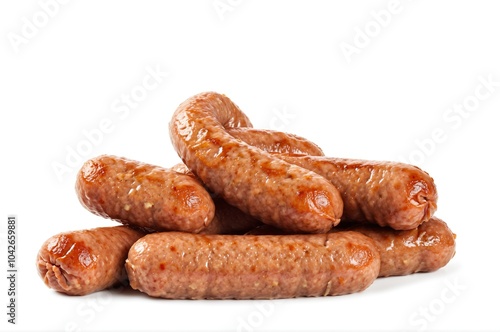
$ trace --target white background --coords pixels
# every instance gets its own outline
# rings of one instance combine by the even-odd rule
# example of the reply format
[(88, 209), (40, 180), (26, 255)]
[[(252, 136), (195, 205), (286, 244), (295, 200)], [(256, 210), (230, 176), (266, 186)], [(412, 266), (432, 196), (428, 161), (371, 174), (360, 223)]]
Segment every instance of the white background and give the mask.
[[(456, 330), (499, 330), (497, 299), (500, 295), (497, 278), (499, 217), (498, 208), (500, 181), (498, 176), (500, 83), (500, 5), (492, 1), (401, 1), (393, 5), (388, 1), (202, 1), (75, 1), (49, 6), (50, 16), (42, 11), (48, 0), (2, 2), (0, 6), (0, 36), (1, 184), (0, 192), (1, 242), (0, 267), (6, 272), (5, 232), (8, 213), (18, 215), (18, 325), (6, 324), (7, 278), (0, 277), (0, 329), (20, 331), (55, 330), (169, 330), (288, 330)], [(35, 269), (36, 253), (45, 239), (59, 232), (115, 224), (93, 215), (81, 207), (74, 192), (75, 173), (85, 159), (106, 153), (169, 167), (179, 161), (170, 143), (167, 127), (172, 113), (183, 100), (197, 93), (211, 90), (224, 93), (244, 110), (256, 128), (280, 129), (307, 137), (321, 146), (327, 155), (378, 160), (405, 160), (419, 165), (434, 177), (440, 196), (437, 214), (457, 233), (457, 254), (448, 266), (434, 273), (378, 280), (365, 292), (341, 297), (263, 301), (174, 301), (153, 299), (132, 291), (103, 292), (84, 297), (67, 297), (46, 288)], [(121, 95), (140, 94), (142, 81), (148, 74), (147, 68), (169, 74), (134, 107), (125, 107)], [(95, 133), (104, 118), (111, 127), (90, 145), (83, 132)], [(453, 106), (469, 103), (462, 116), (453, 111)], [(58, 176), (53, 165), (66, 165), (65, 173)], [(356, 47), (356, 53), (346, 56), (341, 48)], [(489, 92), (480, 79), (493, 81)], [(81, 154), (67, 157), (79, 147)], [(29, 30), (29, 21), (40, 26)], [(383, 16), (389, 7), (395, 13)], [(366, 28), (371, 36), (361, 35)]]

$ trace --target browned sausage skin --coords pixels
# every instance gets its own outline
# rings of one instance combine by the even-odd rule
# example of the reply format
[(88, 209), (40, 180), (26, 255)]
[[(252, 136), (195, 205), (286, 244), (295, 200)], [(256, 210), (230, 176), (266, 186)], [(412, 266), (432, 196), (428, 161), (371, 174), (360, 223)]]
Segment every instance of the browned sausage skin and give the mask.
[(372, 240), (362, 234), (354, 232), (282, 236), (208, 235), (168, 232), (147, 235), (135, 243), (130, 250), (126, 265), (131, 287), (154, 297), (177, 299), (263, 299), (339, 295), (362, 291), (372, 283), (379, 273), (380, 259), (378, 251)]
[(324, 178), (315, 173), (285, 162), (228, 134), (224, 128), (251, 126), (250, 120), (226, 96), (215, 93), (203, 93), (190, 98), (180, 105), (174, 114), (170, 123), (170, 135), (175, 149), (183, 161), (203, 182), (210, 190), (224, 198), (228, 203), (265, 222), (291, 231), (317, 233), (326, 232), (339, 222), (342, 212), (342, 200), (337, 189)]
[(252, 128), (241, 127), (237, 128), (226, 128), (226, 131), (232, 136), (239, 139), (248, 144), (270, 153), (304, 154), (314, 156), (323, 156), (324, 154), (320, 147), (314, 143), (302, 137), (293, 134), (270, 130), (254, 129)]
[(363, 225), (347, 226), (346, 230), (359, 232), (373, 239), (378, 246), (381, 257), (380, 277), (393, 276), (401, 276), (419, 272), (431, 272), (439, 269), (446, 265), (453, 257), (455, 253), (455, 235), (449, 228), (445, 222), (433, 216), (429, 221), (412, 230), (397, 231), (386, 227), (382, 228), (376, 225)]
[[(263, 224), (262, 222), (243, 212), (236, 207), (232, 206), (219, 196), (212, 197), (215, 207), (215, 215), (211, 222), (203, 229), (198, 233), (203, 234), (219, 234), (223, 235), (228, 234), (243, 234), (256, 227)], [(187, 167), (185, 164), (180, 163), (173, 166), (171, 169), (179, 173), (188, 175), (201, 182)]]
[(37, 266), (39, 274), (47, 286), (57, 291), (70, 295), (84, 295), (108, 288), (119, 282), (126, 280), (124, 265), (129, 250), (133, 243), (145, 234), (124, 226), (115, 226), (63, 233), (53, 236), (44, 243), (39, 251), (37, 258)]
[[(455, 234), (450, 230), (445, 222), (433, 216), (428, 222), (421, 224), (418, 228), (411, 230), (395, 230), (388, 227), (381, 227), (376, 225), (349, 223), (342, 223), (330, 232), (337, 232), (352, 231), (359, 232), (373, 239), (378, 248), (380, 254), (381, 262), (379, 277), (396, 276), (402, 276), (419, 272), (431, 272), (439, 269), (448, 264), (455, 254)], [(266, 225), (260, 225), (246, 234), (250, 235), (287, 235), (282, 230)]]
[(197, 232), (206, 227), (213, 218), (215, 207), (210, 195), (198, 181), (189, 176), (167, 169), (119, 157), (103, 155), (87, 161), (78, 173), (76, 184), (76, 191), (79, 199), (83, 206), (93, 213), (122, 223), (144, 228), (165, 231), (173, 230), (191, 232)]
[(374, 223), (383, 226), (388, 226), (397, 230), (406, 230), (413, 229), (431, 218), (437, 207), (437, 191), (433, 179), (425, 172), (415, 166), (393, 162), (383, 162), (299, 155), (276, 154), (275, 156), (286, 161), (313, 171), (325, 177), (340, 191), (344, 204), (343, 219)]

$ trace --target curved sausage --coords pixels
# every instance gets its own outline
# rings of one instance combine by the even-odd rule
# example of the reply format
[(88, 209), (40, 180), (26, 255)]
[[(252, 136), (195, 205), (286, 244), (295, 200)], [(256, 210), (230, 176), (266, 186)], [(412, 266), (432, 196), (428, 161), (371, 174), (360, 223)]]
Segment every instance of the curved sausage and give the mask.
[(388, 226), (397, 230), (406, 230), (413, 229), (431, 218), (437, 208), (437, 191), (433, 179), (418, 167), (401, 163), (372, 161), (299, 155), (276, 154), (275, 156), (283, 160), (313, 171), (325, 177), (340, 191), (344, 204), (343, 219), (364, 222), (376, 223), (381, 226)]
[(190, 98), (180, 105), (174, 114), (170, 123), (170, 136), (175, 149), (183, 161), (203, 182), (214, 193), (221, 196), (230, 204), (266, 223), (292, 231), (316, 233), (326, 232), (339, 222), (342, 212), (342, 200), (338, 191), (330, 182), (315, 173), (285, 162), (228, 134), (225, 127), (250, 127), (251, 123), (238, 107), (225, 96), (215, 93), (203, 93)]
[[(401, 163), (382, 162), (324, 157), (319, 147), (306, 139), (285, 133), (260, 131), (255, 129), (240, 128), (228, 129), (231, 134), (249, 144), (271, 153), (287, 153), (273, 155), (288, 162), (311, 170), (323, 176), (332, 182), (340, 191), (344, 204), (343, 219), (348, 220), (366, 221), (384, 226), (389, 226), (396, 229), (413, 229), (430, 218), (437, 208), (437, 191), (432, 178), (425, 172), (414, 166)], [(300, 156), (296, 153), (305, 154), (309, 156)], [(291, 154), (286, 151), (297, 151)]]
[(362, 291), (372, 283), (379, 273), (380, 259), (378, 251), (372, 240), (362, 234), (354, 232), (280, 236), (209, 235), (169, 232), (147, 235), (135, 243), (130, 250), (126, 265), (131, 287), (154, 297), (177, 299), (263, 299), (339, 295)]
[(108, 288), (118, 283), (127, 280), (124, 265), (129, 249), (144, 233), (132, 229), (125, 226), (115, 226), (63, 233), (51, 237), (42, 245), (37, 257), (37, 268), (39, 274), (47, 286), (59, 292), (71, 295), (85, 295)]
[(379, 277), (394, 276), (402, 276), (419, 272), (431, 272), (439, 269), (443, 267), (452, 259), (455, 254), (455, 235), (449, 228), (445, 222), (433, 216), (429, 221), (412, 230), (397, 231), (389, 228), (382, 228), (376, 225), (362, 225), (348, 226), (346, 230), (359, 232), (373, 239), (378, 246), (381, 257), (381, 265)]
[(168, 231), (173, 230), (191, 232), (197, 232), (206, 227), (213, 218), (215, 208), (210, 195), (199, 182), (190, 177), (171, 170), (118, 157), (103, 155), (87, 161), (78, 173), (76, 184), (76, 191), (79, 199), (83, 206), (93, 213), (122, 223), (144, 228), (149, 230)]

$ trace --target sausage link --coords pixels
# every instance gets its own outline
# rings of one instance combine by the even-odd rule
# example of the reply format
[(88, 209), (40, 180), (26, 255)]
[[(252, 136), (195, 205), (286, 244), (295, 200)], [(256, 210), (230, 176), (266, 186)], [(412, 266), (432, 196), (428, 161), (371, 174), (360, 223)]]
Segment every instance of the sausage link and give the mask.
[(326, 232), (339, 222), (342, 212), (342, 200), (338, 191), (330, 182), (315, 173), (283, 161), (228, 134), (224, 127), (250, 127), (251, 123), (238, 107), (225, 96), (215, 93), (202, 93), (187, 100), (178, 107), (170, 123), (170, 135), (175, 149), (183, 161), (203, 182), (214, 193), (221, 196), (230, 204), (266, 223), (292, 231), (316, 233)]
[(323, 156), (324, 154), (320, 147), (314, 143), (302, 137), (293, 134), (270, 130), (265, 130), (241, 127), (239, 128), (226, 128), (226, 131), (232, 136), (239, 139), (248, 144), (270, 153), (304, 154), (314, 156)]
[[(216, 196), (212, 197), (215, 207), (215, 213), (214, 217), (207, 227), (206, 227), (199, 232), (201, 234), (243, 234), (261, 225), (263, 225), (262, 222), (245, 213), (237, 208), (229, 204), (221, 197)], [(201, 182), (187, 167), (185, 164), (180, 163), (173, 166), (171, 169), (182, 174), (188, 175)]]
[(377, 248), (371, 239), (357, 232), (280, 236), (209, 235), (170, 232), (149, 234), (135, 243), (130, 250), (126, 265), (131, 287), (154, 297), (177, 299), (263, 299), (339, 295), (362, 291), (372, 283), (379, 273), (380, 259)]
[(378, 246), (381, 257), (381, 265), (379, 277), (394, 276), (402, 276), (419, 272), (431, 272), (439, 269), (445, 266), (453, 257), (455, 253), (455, 234), (450, 230), (445, 222), (433, 216), (428, 222), (421, 224), (418, 228), (411, 230), (398, 231), (388, 228), (382, 228), (376, 225), (356, 225), (351, 227), (347, 226), (347, 230), (359, 232), (373, 239)]
[[(356, 223), (342, 223), (337, 227), (333, 228), (330, 232), (339, 232), (352, 231), (359, 232), (369, 237), (374, 240), (379, 250), (381, 262), (379, 277), (396, 276), (402, 276), (419, 272), (431, 272), (439, 269), (448, 264), (455, 254), (455, 234), (450, 230), (445, 222), (433, 216), (428, 222), (421, 224), (418, 228), (410, 230), (396, 230), (386, 227), (381, 227), (377, 225), (362, 224)], [(282, 230), (266, 225), (261, 225), (245, 234), (250, 235), (287, 235)]]
[(85, 295), (108, 288), (118, 283), (126, 281), (126, 273), (124, 265), (129, 249), (144, 233), (132, 229), (125, 226), (115, 226), (63, 233), (51, 237), (42, 245), (37, 257), (37, 266), (39, 274), (47, 286), (59, 292), (71, 295)]
[(343, 219), (365, 222), (375, 223), (381, 226), (388, 226), (397, 230), (406, 230), (413, 229), (431, 218), (437, 207), (437, 191), (433, 180), (428, 174), (417, 167), (403, 163), (370, 161), (314, 156), (277, 154), (275, 155), (281, 159), (313, 171), (325, 177), (340, 191), (344, 204)]
[(76, 184), (76, 191), (82, 205), (95, 214), (118, 221), (122, 223), (153, 230), (164, 231), (174, 230), (178, 231), (197, 232), (206, 227), (213, 218), (215, 208), (210, 195), (199, 182), (190, 177), (171, 170), (118, 157), (104, 155), (87, 161), (78, 173)]

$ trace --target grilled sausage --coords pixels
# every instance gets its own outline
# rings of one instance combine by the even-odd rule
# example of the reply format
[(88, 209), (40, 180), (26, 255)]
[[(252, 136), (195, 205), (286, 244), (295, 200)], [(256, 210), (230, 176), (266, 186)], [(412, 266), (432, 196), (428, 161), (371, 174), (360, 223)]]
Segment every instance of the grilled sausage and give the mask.
[(228, 97), (215, 93), (203, 93), (190, 98), (180, 105), (174, 114), (170, 123), (170, 135), (175, 149), (183, 161), (203, 182), (211, 191), (221, 196), (230, 204), (266, 223), (292, 231), (316, 233), (326, 232), (339, 222), (342, 212), (342, 200), (338, 191), (330, 182), (315, 173), (285, 162), (228, 134), (224, 128), (239, 127), (251, 127), (250, 121)]
[(144, 233), (137, 231), (125, 226), (115, 226), (63, 233), (51, 237), (42, 245), (37, 257), (37, 266), (39, 274), (47, 286), (59, 292), (71, 295), (84, 295), (105, 289), (126, 280), (124, 265), (129, 249)]
[(315, 156), (323, 156), (324, 154), (320, 147), (314, 143), (302, 137), (293, 134), (270, 130), (265, 130), (242, 127), (237, 128), (226, 128), (227, 133), (234, 137), (239, 139), (248, 144), (270, 153), (304, 154)]
[(299, 155), (276, 154), (275, 156), (286, 161), (313, 171), (325, 177), (340, 191), (344, 204), (343, 219), (364, 222), (376, 223), (381, 226), (388, 226), (397, 230), (411, 230), (431, 218), (437, 208), (437, 191), (433, 179), (425, 172), (415, 166), (401, 163), (371, 161)]
[(455, 253), (455, 235), (449, 228), (445, 222), (433, 216), (429, 221), (412, 230), (397, 231), (386, 227), (382, 228), (376, 225), (363, 225), (347, 226), (347, 230), (360, 232), (373, 239), (378, 246), (381, 257), (380, 277), (393, 276), (401, 276), (419, 272), (431, 272), (439, 269), (445, 266), (453, 257)]
[(95, 214), (127, 224), (151, 230), (166, 231), (174, 230), (178, 231), (197, 232), (206, 227), (213, 218), (215, 208), (210, 195), (198, 181), (189, 176), (177, 173), (171, 170), (118, 157), (104, 155), (85, 162), (78, 174), (76, 184), (76, 191), (79, 199), (83, 206)]
[[(212, 197), (215, 207), (215, 215), (211, 222), (203, 229), (198, 233), (203, 234), (219, 234), (223, 235), (230, 234), (243, 234), (253, 229), (262, 224), (262, 222), (243, 212), (237, 208), (229, 204), (222, 198), (218, 196), (214, 196)], [(187, 167), (186, 165), (180, 163), (173, 166), (171, 169), (182, 174), (191, 176), (194, 179), (201, 182)]]
[(357, 232), (279, 236), (217, 235), (206, 235), (171, 232), (147, 235), (135, 243), (130, 250), (126, 265), (131, 287), (154, 297), (177, 299), (264, 299), (338, 295), (347, 294), (364, 290), (372, 283), (379, 273), (380, 259), (377, 248), (371, 239)]
[[(431, 272), (439, 269), (448, 264), (455, 254), (455, 234), (450, 230), (445, 222), (433, 216), (428, 222), (421, 224), (417, 229), (400, 231), (385, 227), (381, 227), (376, 225), (349, 223), (342, 223), (330, 231), (337, 232), (354, 231), (359, 232), (369, 237), (374, 240), (380, 253), (381, 263), (379, 277), (396, 276), (402, 276), (419, 272)], [(282, 230), (266, 225), (261, 225), (245, 234), (250, 235), (287, 235)]]

